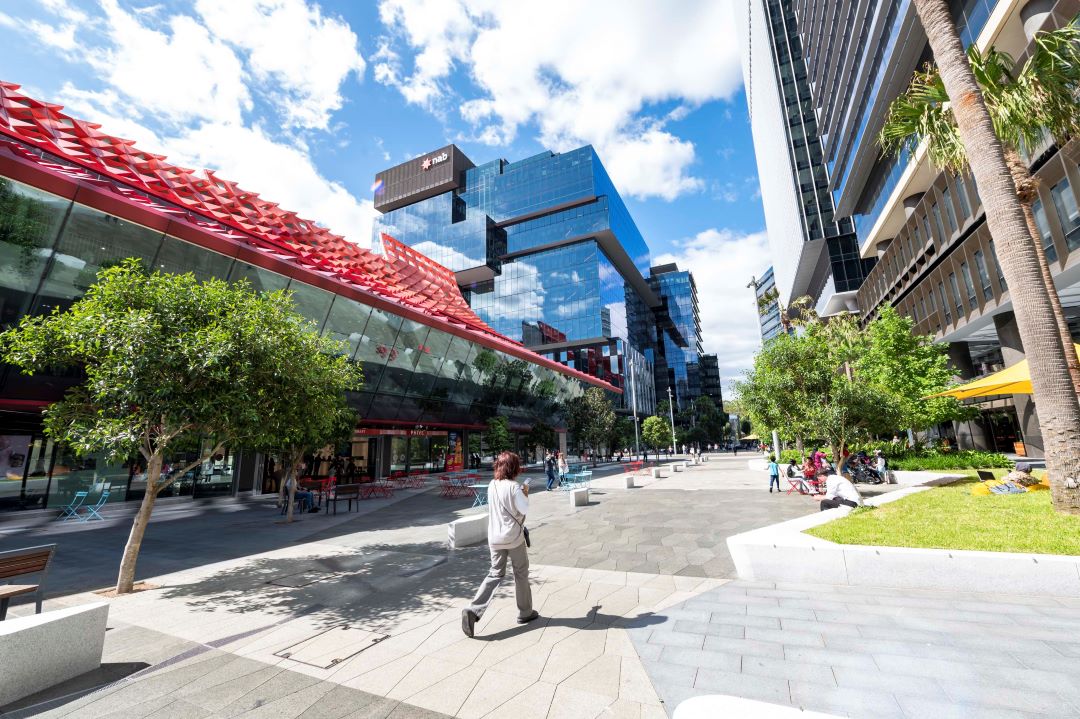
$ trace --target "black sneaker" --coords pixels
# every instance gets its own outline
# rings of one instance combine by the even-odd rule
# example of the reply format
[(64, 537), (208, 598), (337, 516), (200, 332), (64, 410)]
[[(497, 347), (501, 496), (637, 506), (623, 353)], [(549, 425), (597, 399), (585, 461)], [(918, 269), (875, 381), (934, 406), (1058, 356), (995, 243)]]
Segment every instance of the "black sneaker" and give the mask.
[(531, 622), (535, 620), (540, 616), (537, 610), (533, 610), (528, 616), (524, 617), (520, 617), (516, 620), (518, 624), (525, 624)]
[(462, 630), (466, 636), (472, 638), (474, 635), (474, 626), (478, 618), (476, 614), (467, 609), (462, 610)]

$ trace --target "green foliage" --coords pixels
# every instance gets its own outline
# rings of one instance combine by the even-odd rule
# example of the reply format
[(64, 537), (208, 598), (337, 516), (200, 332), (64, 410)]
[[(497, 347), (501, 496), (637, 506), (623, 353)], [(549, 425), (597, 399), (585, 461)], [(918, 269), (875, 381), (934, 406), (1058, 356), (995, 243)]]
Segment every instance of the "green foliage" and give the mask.
[[(1044, 130), (1059, 138), (1068, 138), (1080, 131), (1080, 115), (1077, 111), (1077, 97), (1080, 92), (1080, 29), (1075, 19), (1063, 28), (1037, 35), (1031, 53), (1022, 68), (1017, 71), (1012, 57), (993, 48), (981, 51), (973, 44), (968, 51), (968, 59), (983, 96), (997, 135), (1007, 146), (1021, 151), (1029, 150), (1042, 142)], [(879, 135), (879, 143), (886, 154), (899, 154), (903, 149), (911, 153), (926, 139), (931, 162), (955, 174), (964, 171), (967, 165), (967, 153), (960, 139), (949, 98), (936, 66), (929, 64), (915, 73), (907, 91), (892, 102), (885, 125)]]
[(613, 454), (617, 454), (621, 449), (630, 449), (631, 453), (634, 449), (634, 440), (635, 440), (633, 419), (625, 416), (617, 416), (613, 424), (607, 444)]
[(583, 444), (593, 450), (600, 450), (605, 442), (610, 439), (616, 418), (614, 407), (604, 390), (597, 387), (590, 387), (580, 396), (567, 403), (566, 414), (568, 428), (580, 447)]
[(1080, 517), (1054, 512), (1048, 490), (1009, 495), (973, 496), (970, 491), (976, 479), (972, 478), (914, 494), (880, 506), (869, 512), (852, 512), (845, 517), (811, 529), (807, 533), (836, 543), (869, 545), (1073, 555), (1080, 554)]
[(13, 189), (9, 180), (0, 177), (0, 243), (5, 243), (21, 248), (20, 257), (20, 271), (28, 272), (36, 256), (35, 250), (44, 247), (47, 241), (51, 242), (49, 235), (51, 220), (50, 208), (43, 202), (23, 195)]
[[(102, 452), (113, 458), (126, 458), (139, 451), (146, 459), (186, 438), (207, 436), (216, 441), (246, 446), (284, 443), (294, 430), (277, 421), (280, 415), (301, 415), (296, 406), (313, 415), (312, 408), (331, 413), (344, 402), (344, 389), (359, 389), (360, 370), (346, 361), (341, 345), (307, 331), (308, 323), (293, 311), (286, 293), (255, 295), (244, 282), (231, 285), (219, 280), (200, 282), (192, 275), (148, 274), (135, 259), (101, 271), (98, 282), (66, 312), (22, 319), (18, 327), (0, 335), (0, 349), (5, 360), (29, 375), (53, 367), (84, 369), (87, 378), (45, 412), (45, 431), (79, 453)], [(325, 399), (331, 406), (310, 404), (304, 398)]]
[(978, 469), (1001, 468), (1011, 469), (1014, 463), (1002, 454), (990, 452), (970, 450), (944, 453), (932, 453), (916, 454), (912, 453), (890, 460), (890, 468), (896, 470), (915, 470), (938, 471), (960, 469)]
[(952, 378), (944, 348), (934, 345), (929, 337), (913, 334), (913, 322), (886, 306), (875, 319), (862, 328), (854, 314), (830, 318), (828, 322), (809, 321), (800, 335), (781, 335), (768, 342), (756, 357), (754, 367), (737, 386), (740, 400), (756, 429), (763, 433), (775, 429), (783, 440), (821, 440), (835, 450), (854, 446), (880, 434), (891, 434), (899, 428), (921, 429), (949, 420), (966, 418), (970, 411), (951, 398), (922, 399), (947, 387)]
[(548, 424), (541, 422), (536, 422), (524, 436), (524, 440), (527, 447), (532, 448), (539, 446), (548, 449), (554, 449), (558, 447), (558, 436), (556, 431)]
[(513, 437), (509, 428), (509, 423), (506, 417), (498, 416), (487, 419), (487, 429), (483, 435), (483, 443), (489, 453), (495, 456), (501, 452), (513, 449), (514, 445)]
[(941, 391), (952, 383), (953, 372), (950, 368), (945, 345), (932, 343), (930, 336), (915, 334), (913, 319), (899, 314), (891, 305), (885, 305), (875, 319), (868, 324), (865, 330), (865, 340), (854, 363), (856, 375), (862, 380), (872, 383), (892, 395), (898, 411), (897, 426), (917, 430), (923, 430), (946, 421), (969, 419), (978, 412), (974, 408), (966, 407), (953, 397), (923, 398)]
[(647, 446), (655, 450), (662, 448), (673, 446), (673, 438), (668, 420), (657, 416), (652, 416), (647, 418), (643, 421), (641, 430), (642, 440)]

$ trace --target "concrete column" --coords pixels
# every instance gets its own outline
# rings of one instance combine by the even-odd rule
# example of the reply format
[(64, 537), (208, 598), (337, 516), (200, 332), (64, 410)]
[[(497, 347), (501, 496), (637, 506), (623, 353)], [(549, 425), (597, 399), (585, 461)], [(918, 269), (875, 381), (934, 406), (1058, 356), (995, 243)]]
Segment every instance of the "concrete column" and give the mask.
[[(1028, 457), (1042, 458), (1044, 454), (1044, 445), (1036, 409), (1031, 395), (1012, 395)], [(1012, 366), (1023, 360), (1025, 355), (1017, 323), (1012, 311), (993, 316), (1006, 368)]]
[(567, 454), (567, 448), (568, 444), (567, 439), (567, 431), (562, 431), (558, 433), (558, 441), (560, 454), (565, 457)]
[[(980, 419), (952, 423), (959, 449), (989, 450), (990, 442)], [(948, 352), (949, 360), (959, 380), (971, 380), (976, 374), (970, 352), (970, 345), (966, 342), (955, 342), (949, 344)]]

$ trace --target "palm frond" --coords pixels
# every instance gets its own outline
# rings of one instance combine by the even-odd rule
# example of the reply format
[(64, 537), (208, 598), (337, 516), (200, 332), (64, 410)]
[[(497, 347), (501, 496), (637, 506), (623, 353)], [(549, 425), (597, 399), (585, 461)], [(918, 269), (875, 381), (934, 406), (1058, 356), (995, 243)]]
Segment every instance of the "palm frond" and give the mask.
[(1080, 96), (1080, 26), (1075, 19), (1062, 28), (1036, 35), (1031, 55), (1017, 76), (1016, 82), (1018, 93), (1024, 97), (1023, 110), (1029, 122), (1047, 130), (1061, 141), (1080, 133), (1080, 108), (1077, 101)]
[(897, 97), (890, 105), (887, 117), (878, 138), (879, 144), (885, 154), (898, 155), (905, 151), (912, 154), (925, 139), (931, 161), (937, 166), (954, 173), (960, 172), (966, 164), (967, 156), (958, 134), (954, 117), (950, 108), (948, 95), (936, 67), (928, 64), (924, 69), (916, 72), (906, 92)]

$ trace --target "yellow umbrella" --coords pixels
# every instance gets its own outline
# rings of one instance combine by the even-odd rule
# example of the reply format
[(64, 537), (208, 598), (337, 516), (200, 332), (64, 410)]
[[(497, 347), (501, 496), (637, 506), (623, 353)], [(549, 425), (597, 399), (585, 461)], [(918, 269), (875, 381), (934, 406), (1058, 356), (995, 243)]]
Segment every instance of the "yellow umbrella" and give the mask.
[[(1033, 394), (1028, 362), (1026, 359), (1001, 371), (928, 397), (951, 396), (959, 399), (1006, 394)], [(1073, 344), (1075, 349), (1080, 357), (1080, 345)]]

